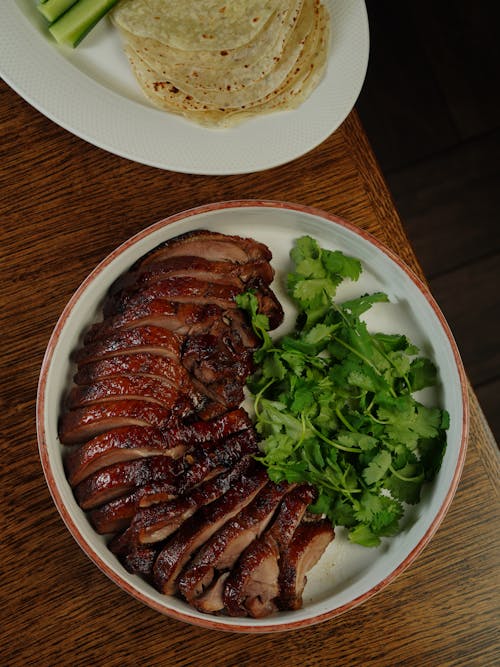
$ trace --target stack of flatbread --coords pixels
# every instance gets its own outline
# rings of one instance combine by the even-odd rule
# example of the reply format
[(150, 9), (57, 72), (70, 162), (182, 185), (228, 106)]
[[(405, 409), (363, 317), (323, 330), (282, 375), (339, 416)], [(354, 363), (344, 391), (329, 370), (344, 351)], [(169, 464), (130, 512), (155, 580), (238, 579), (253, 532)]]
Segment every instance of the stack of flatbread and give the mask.
[(154, 105), (167, 111), (180, 114), (200, 124), (210, 126), (229, 126), (255, 115), (298, 107), (320, 82), (326, 65), (329, 43), (329, 15), (320, 0), (120, 0), (112, 13), (112, 19), (122, 35), (125, 50), (133, 71), (144, 93)]

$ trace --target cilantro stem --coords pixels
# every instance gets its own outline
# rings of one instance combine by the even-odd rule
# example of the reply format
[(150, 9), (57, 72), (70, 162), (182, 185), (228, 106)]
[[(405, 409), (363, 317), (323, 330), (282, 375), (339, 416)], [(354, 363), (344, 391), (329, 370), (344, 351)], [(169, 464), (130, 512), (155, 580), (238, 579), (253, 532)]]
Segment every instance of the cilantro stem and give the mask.
[(254, 407), (255, 413), (259, 420), (266, 421), (261, 417), (261, 413), (259, 413), (260, 402), (263, 396), (266, 391), (276, 380), (275, 378), (271, 378), (264, 386), (255, 396), (254, 403)]
[(340, 408), (338, 405), (335, 407), (335, 411), (337, 416), (340, 420), (346, 427), (349, 431), (354, 432), (355, 430), (350, 423), (349, 423), (340, 410)]
[(349, 447), (341, 444), (337, 441), (332, 440), (323, 434), (309, 421), (309, 425), (313, 432), (322, 440), (328, 444), (338, 449), (346, 452), (355, 453), (360, 453), (362, 450), (359, 448)]
[(423, 479), (423, 475), (422, 473), (416, 476), (412, 477), (407, 477), (403, 475), (402, 475), (391, 465), (389, 469), (393, 475), (402, 481), (407, 482), (420, 483)]

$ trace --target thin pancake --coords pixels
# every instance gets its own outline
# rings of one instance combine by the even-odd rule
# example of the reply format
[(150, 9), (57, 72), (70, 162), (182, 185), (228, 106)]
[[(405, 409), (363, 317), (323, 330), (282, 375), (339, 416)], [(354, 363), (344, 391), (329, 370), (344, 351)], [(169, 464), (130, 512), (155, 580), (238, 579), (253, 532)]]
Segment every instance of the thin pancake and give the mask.
[(228, 2), (220, 0), (144, 0), (121, 0), (113, 14), (115, 23), (121, 28), (141, 37), (152, 38), (174, 48), (187, 51), (200, 51), (238, 48), (250, 42), (262, 29), (272, 15), (283, 3), (278, 0), (232, 0)]
[(135, 55), (131, 61), (136, 76), (147, 97), (157, 106), (166, 110), (182, 114), (187, 118), (201, 124), (211, 126), (230, 126), (250, 117), (263, 113), (295, 108), (305, 100), (320, 80), (326, 64), (329, 38), (329, 21), (327, 12), (318, 0), (313, 0), (314, 24), (306, 39), (299, 57), (285, 80), (273, 91), (244, 105), (237, 107), (218, 108), (212, 105), (203, 104), (166, 81), (159, 79), (151, 69)]

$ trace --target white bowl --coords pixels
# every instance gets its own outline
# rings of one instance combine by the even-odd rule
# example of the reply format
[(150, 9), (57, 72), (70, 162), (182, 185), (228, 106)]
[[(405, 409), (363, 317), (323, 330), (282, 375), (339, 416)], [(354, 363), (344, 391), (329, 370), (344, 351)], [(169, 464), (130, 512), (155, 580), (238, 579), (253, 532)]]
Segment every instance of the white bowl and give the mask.
[[(415, 559), (432, 537), (446, 513), (458, 484), (465, 458), (468, 422), (468, 406), (465, 374), (455, 342), (443, 315), (425, 285), (389, 250), (367, 233), (335, 216), (301, 205), (279, 202), (245, 200), (216, 203), (189, 210), (153, 224), (121, 245), (96, 267), (71, 298), (57, 323), (48, 345), (40, 376), (37, 406), (37, 427), (40, 456), (47, 482), (55, 503), (69, 530), (80, 546), (102, 571), (126, 591), (149, 606), (174, 618), (209, 628), (253, 633), (289, 630), (332, 618), (363, 602), (387, 585)], [(403, 519), (401, 532), (374, 550), (350, 543), (341, 529), (323, 557), (310, 573), (304, 594), (304, 608), (291, 612), (281, 612), (264, 619), (218, 617), (201, 614), (179, 599), (161, 594), (139, 577), (128, 573), (106, 546), (105, 539), (95, 532), (75, 500), (63, 468), (63, 448), (58, 437), (57, 425), (63, 398), (71, 382), (73, 371), (70, 354), (80, 343), (82, 334), (91, 322), (99, 318), (102, 301), (114, 280), (142, 255), (166, 239), (197, 228), (203, 228), (252, 237), (267, 244), (272, 251), (276, 277), (273, 286), (285, 309), (286, 317), (277, 334), (289, 328), (294, 320), (294, 310), (284, 290), (283, 281), (289, 266), (289, 253), (294, 239), (304, 234), (314, 236), (323, 246), (343, 251), (362, 260), (363, 273), (359, 282), (340, 287), (339, 298), (349, 298), (364, 292), (386, 291), (392, 303), (375, 305), (369, 314), (368, 325), (381, 331), (405, 333), (439, 368), (439, 383), (436, 389), (423, 391), (420, 400), (437, 404), (451, 414), (447, 448), (438, 477), (425, 488), (421, 502), (409, 510)]]

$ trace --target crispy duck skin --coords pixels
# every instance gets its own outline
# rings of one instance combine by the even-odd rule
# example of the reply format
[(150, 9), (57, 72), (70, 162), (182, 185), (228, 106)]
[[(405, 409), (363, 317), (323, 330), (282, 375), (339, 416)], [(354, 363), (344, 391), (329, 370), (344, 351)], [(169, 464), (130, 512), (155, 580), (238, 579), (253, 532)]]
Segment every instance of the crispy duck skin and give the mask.
[(162, 454), (177, 458), (184, 454), (188, 445), (184, 443), (173, 443), (158, 429), (154, 427), (134, 426), (127, 426), (106, 431), (68, 453), (64, 461), (66, 473), (71, 486), (75, 486), (91, 474), (109, 465), (123, 461)]
[(286, 483), (276, 484), (270, 481), (259, 493), (253, 501), (228, 522), (204, 544), (182, 572), (178, 580), (179, 592), (191, 603), (203, 593), (204, 589), (208, 588), (219, 574), (233, 566), (242, 552), (254, 539), (260, 535), (269, 523), (284, 495), (290, 490), (291, 486)]
[(106, 467), (87, 477), (74, 488), (74, 495), (81, 508), (87, 510), (95, 508), (120, 496), (124, 496), (131, 491), (152, 481), (159, 482), (167, 482), (172, 487), (172, 493), (177, 493), (178, 485), (178, 477), (181, 467), (181, 462), (169, 456), (155, 455), (155, 456), (116, 463)]
[(81, 385), (73, 387), (68, 396), (68, 408), (73, 409), (109, 400), (114, 400), (122, 398), (142, 400), (149, 400), (171, 409), (179, 401), (179, 391), (167, 384), (156, 378), (148, 378), (143, 376), (129, 375), (122, 375), (103, 379), (86, 386)]
[(224, 309), (214, 304), (197, 304), (173, 302), (165, 299), (158, 298), (144, 303), (129, 305), (123, 312), (92, 325), (85, 335), (83, 343), (88, 344), (107, 337), (120, 330), (148, 326), (154, 326), (168, 329), (186, 337), (203, 333), (211, 333), (215, 335), (220, 331), (230, 337), (231, 343), (241, 349), (247, 348), (256, 349), (260, 343), (258, 338), (253, 331), (244, 313), (234, 309)]
[(158, 378), (176, 388), (183, 393), (190, 392), (195, 393), (190, 376), (179, 360), (146, 352), (134, 352), (132, 349), (130, 354), (120, 354), (84, 364), (80, 366), (74, 377), (75, 385), (87, 385), (105, 378), (120, 376), (124, 374), (145, 376), (146, 377)]
[(64, 444), (71, 445), (85, 442), (111, 429), (128, 426), (151, 426), (159, 428), (164, 427), (172, 417), (172, 409), (150, 401), (133, 399), (118, 399), (111, 401), (105, 401), (75, 409), (64, 413), (59, 426), (60, 441)]
[(150, 576), (154, 562), (157, 556), (158, 550), (155, 545), (138, 545), (132, 549), (123, 557), (122, 562), (124, 566), (130, 573), (140, 575), (148, 579)]
[(153, 572), (155, 584), (160, 591), (167, 594), (174, 594), (177, 590), (177, 577), (193, 553), (223, 525), (239, 512), (244, 507), (250, 503), (267, 481), (267, 474), (263, 468), (256, 464), (249, 469), (231, 489), (220, 498), (209, 505), (202, 508), (186, 521), (180, 527), (167, 542), (160, 552), (154, 564)]
[(321, 519), (316, 521), (303, 521), (296, 530), (287, 548), (282, 552), (280, 560), (279, 586), (280, 594), (278, 600), (279, 609), (293, 610), (302, 608), (302, 596), (307, 579), (306, 574), (319, 560), (327, 547), (334, 538), (334, 529), (329, 519)]
[(176, 333), (160, 327), (150, 326), (144, 326), (115, 332), (108, 337), (83, 346), (74, 355), (74, 359), (78, 365), (84, 364), (120, 354), (129, 354), (135, 352), (150, 352), (154, 354), (165, 356), (179, 360), (184, 337)]
[(201, 257), (211, 261), (229, 261), (243, 264), (251, 260), (263, 260), (270, 261), (272, 257), (270, 250), (264, 245), (254, 240), (201, 229), (185, 233), (167, 241), (153, 249), (139, 260), (131, 269), (136, 270), (152, 264), (159, 263), (176, 256), (192, 256)]

